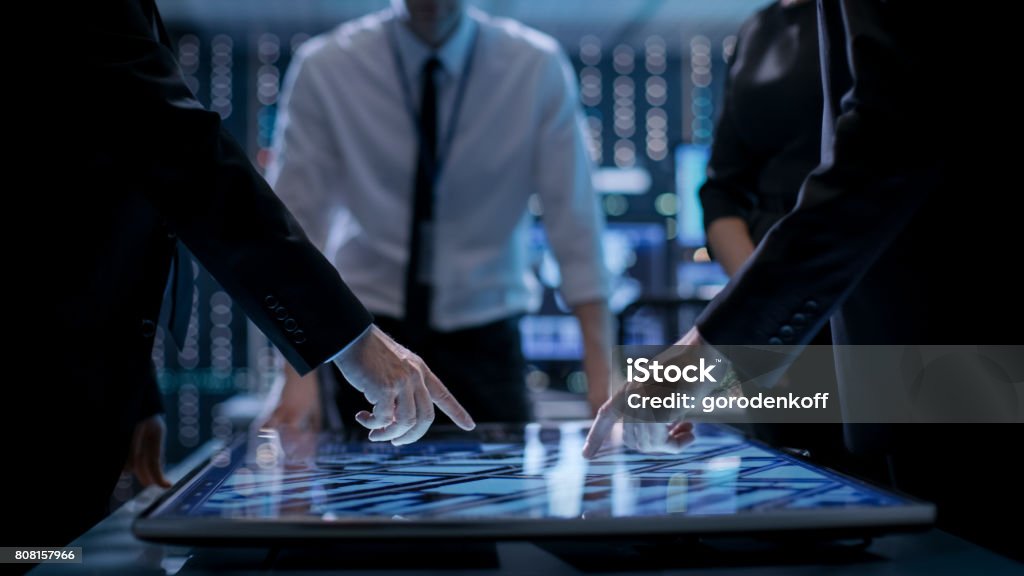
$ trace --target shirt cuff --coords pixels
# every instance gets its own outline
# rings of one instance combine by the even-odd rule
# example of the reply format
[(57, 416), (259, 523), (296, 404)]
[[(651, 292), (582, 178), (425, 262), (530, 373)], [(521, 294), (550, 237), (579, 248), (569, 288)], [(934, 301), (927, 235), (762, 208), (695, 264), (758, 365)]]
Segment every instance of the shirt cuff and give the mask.
[(601, 266), (570, 266), (563, 267), (560, 290), (563, 298), (568, 305), (573, 306), (597, 300), (608, 300), (610, 292), (610, 274), (603, 270)]
[(334, 362), (348, 350), (351, 346), (365, 337), (369, 331), (373, 328), (374, 324), (372, 322), (363, 332), (338, 352), (329, 359), (328, 362)]

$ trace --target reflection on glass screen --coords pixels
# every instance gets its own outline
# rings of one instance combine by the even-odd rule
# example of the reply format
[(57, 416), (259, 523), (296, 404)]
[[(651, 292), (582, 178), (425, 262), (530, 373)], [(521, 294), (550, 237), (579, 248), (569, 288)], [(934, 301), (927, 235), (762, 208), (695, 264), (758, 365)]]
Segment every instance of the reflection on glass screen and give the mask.
[(897, 506), (906, 502), (762, 447), (717, 427), (699, 426), (696, 441), (679, 455), (649, 455), (609, 448), (598, 458), (587, 462), (581, 455), (586, 425), (566, 424), (552, 429), (530, 424), (522, 435), (491, 441), (421, 442), (401, 449), (379, 443), (346, 443), (330, 436), (310, 437), (287, 443), (267, 437), (222, 452), (200, 480), (176, 498), (164, 513), (204, 516), (271, 518), (284, 516), (418, 518), (512, 517), (517, 518), (683, 515), (717, 515), (775, 509)]

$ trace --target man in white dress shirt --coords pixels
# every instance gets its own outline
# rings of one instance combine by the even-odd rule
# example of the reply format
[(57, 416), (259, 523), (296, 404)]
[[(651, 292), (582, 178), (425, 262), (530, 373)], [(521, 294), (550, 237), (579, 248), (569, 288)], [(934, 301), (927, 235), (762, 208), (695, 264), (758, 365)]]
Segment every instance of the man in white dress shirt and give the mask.
[[(517, 22), (491, 17), (456, 0), (393, 0), (390, 8), (344, 24), (305, 43), (296, 54), (287, 75), (275, 137), (275, 153), (267, 178), (314, 242), (336, 266), (382, 328), (425, 359), (440, 378), (478, 421), (521, 421), (530, 419), (517, 319), (537, 306), (537, 285), (529, 267), (528, 232), (532, 221), (526, 205), (533, 194), (540, 202), (546, 235), (561, 268), (561, 294), (581, 323), (590, 404), (596, 408), (607, 397), (611, 332), (600, 238), (604, 223), (591, 182), (590, 161), (584, 143), (574, 70), (554, 39)], [(291, 369), (271, 421), (287, 425), (318, 417), (316, 374), (301, 380)], [(358, 395), (339, 398), (343, 413), (354, 413)]]

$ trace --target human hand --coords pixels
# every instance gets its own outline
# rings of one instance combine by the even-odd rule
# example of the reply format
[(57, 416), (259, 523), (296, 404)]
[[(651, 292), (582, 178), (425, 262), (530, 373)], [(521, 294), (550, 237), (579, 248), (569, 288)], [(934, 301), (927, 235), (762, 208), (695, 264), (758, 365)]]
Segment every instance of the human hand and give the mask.
[[(693, 440), (692, 423), (677, 421), (672, 423), (642, 422), (628, 422), (623, 425), (623, 443), (628, 447), (647, 452), (678, 452)], [(622, 408), (628, 393), (632, 392), (633, 388), (627, 384), (601, 406), (593, 423), (584, 445), (583, 453), (586, 458), (591, 458), (596, 455), (610, 433), (623, 417)], [(681, 339), (675, 345), (685, 347), (686, 353), (693, 353), (705, 344), (697, 329), (693, 328)]]
[(165, 477), (162, 463), (165, 426), (162, 416), (158, 414), (149, 417), (137, 423), (134, 429), (128, 455), (125, 464), (124, 469), (133, 473), (143, 487), (147, 487), (154, 484), (164, 488), (168, 488), (171, 484)]
[(693, 432), (694, 424), (686, 421), (678, 421), (671, 423), (648, 422), (628, 423), (623, 424), (623, 445), (637, 451), (647, 453), (655, 453), (678, 454), (695, 439)]
[(395, 445), (409, 444), (423, 437), (433, 420), (435, 405), (451, 418), (454, 423), (464, 430), (472, 430), (475, 426), (473, 419), (419, 357), (394, 341), (376, 326), (372, 327), (335, 360), (344, 376), (374, 407), (372, 412), (362, 411), (356, 414), (356, 421), (371, 431), (368, 438), (372, 441), (389, 441)]
[(301, 430), (319, 431), (321, 427), (321, 406), (319, 388), (319, 379), (315, 370), (304, 377), (299, 375), (289, 364), (285, 370), (285, 380), (275, 405), (270, 414), (260, 426), (272, 428), (291, 428)]
[(587, 401), (590, 408), (591, 414), (596, 416), (601, 407), (608, 401), (611, 376), (611, 371), (603, 359), (595, 360), (584, 358), (584, 373), (586, 374), (587, 390)]
[[(654, 421), (653, 413), (650, 421), (626, 422), (621, 424), (622, 430), (622, 443), (625, 447), (645, 453), (661, 453), (678, 454), (694, 440), (693, 423), (681, 420), (677, 420), (669, 423)], [(584, 457), (589, 458), (595, 457), (615, 427), (620, 424), (623, 416), (622, 409), (625, 404), (624, 398), (633, 391), (633, 387), (627, 386), (621, 389), (601, 407), (587, 437), (583, 450)]]

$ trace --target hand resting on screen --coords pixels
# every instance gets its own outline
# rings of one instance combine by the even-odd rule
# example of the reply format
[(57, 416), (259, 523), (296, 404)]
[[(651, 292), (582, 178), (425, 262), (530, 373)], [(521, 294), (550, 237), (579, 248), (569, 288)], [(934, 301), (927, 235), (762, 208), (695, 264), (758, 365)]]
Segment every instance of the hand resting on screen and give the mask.
[(286, 364), (285, 371), (285, 379), (272, 411), (260, 427), (319, 431), (321, 427), (321, 404), (319, 392), (319, 379), (316, 371), (311, 372), (305, 376), (301, 376), (291, 366)]
[[(681, 420), (669, 423), (658, 422), (652, 417), (649, 421), (627, 422), (622, 424), (622, 442), (626, 447), (644, 452), (656, 453), (661, 452), (678, 453), (688, 444), (693, 441), (693, 424)], [(588, 435), (582, 452), (587, 459), (596, 456), (609, 435), (623, 417), (624, 397), (633, 390), (628, 384), (621, 387), (599, 410)], [(686, 354), (696, 354), (706, 343), (694, 327), (674, 345), (683, 347)]]
[(167, 489), (171, 484), (164, 475), (162, 462), (165, 427), (162, 416), (158, 414), (149, 417), (137, 423), (134, 430), (128, 456), (125, 463), (124, 469), (133, 473), (143, 487), (147, 487), (154, 484)]
[[(652, 416), (649, 421), (622, 422), (621, 444), (627, 448), (646, 453), (659, 453), (678, 454), (695, 439), (693, 432), (693, 423), (681, 420), (669, 423), (659, 422)], [(631, 387), (625, 386), (604, 404), (598, 412), (583, 448), (583, 454), (587, 459), (596, 457), (602, 446), (609, 443), (608, 438), (613, 435), (614, 428), (619, 425), (623, 417), (621, 409), (626, 395), (632, 391)]]

